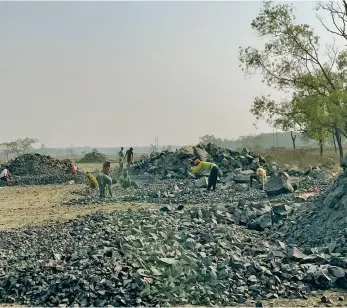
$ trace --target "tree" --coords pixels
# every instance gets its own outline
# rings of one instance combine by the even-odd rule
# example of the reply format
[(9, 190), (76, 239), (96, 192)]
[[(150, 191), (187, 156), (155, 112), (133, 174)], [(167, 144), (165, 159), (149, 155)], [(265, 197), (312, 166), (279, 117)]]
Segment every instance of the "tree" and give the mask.
[(212, 143), (214, 144), (216, 143), (216, 139), (215, 136), (211, 135), (205, 135), (199, 138), (199, 143), (204, 144)]
[(19, 149), (22, 154), (26, 153), (33, 149), (33, 145), (37, 142), (38, 142), (38, 139), (34, 138), (29, 138), (27, 137), (23, 139), (17, 139), (15, 142), (19, 145), (17, 145)]
[[(346, 133), (346, 124), (347, 114), (342, 97), (346, 95), (346, 87), (345, 83), (347, 69), (346, 52), (338, 52), (334, 44), (326, 45), (325, 49), (326, 57), (321, 56), (319, 38), (308, 24), (296, 24), (294, 12), (292, 5), (282, 4), (275, 5), (270, 2), (265, 2), (263, 8), (259, 14), (252, 22), (251, 27), (266, 41), (262, 50), (251, 47), (244, 48), (240, 47), (239, 55), (240, 65), (246, 74), (261, 73), (264, 82), (271, 87), (286, 93), (288, 100), (281, 102), (275, 109), (264, 108), (270, 119), (279, 111), (281, 120), (288, 121), (288, 126), (293, 120), (290, 112), (283, 116), (284, 109), (282, 105), (291, 105), (294, 97), (309, 97), (312, 103), (313, 98), (320, 99), (324, 104), (324, 110), (331, 117), (325, 117), (326, 122), (319, 120), (320, 125), (325, 126), (334, 133), (341, 158), (343, 154), (341, 135)], [(266, 106), (268, 100), (263, 100)]]
[(332, 34), (338, 36), (347, 40), (347, 2), (343, 0), (343, 1), (318, 2), (316, 7), (317, 11), (324, 11), (329, 13), (332, 22), (332, 26), (328, 26), (322, 17), (318, 15), (317, 17), (325, 29)]
[(1, 144), (0, 143), (0, 147), (2, 151), (3, 151), (6, 156), (7, 161), (9, 159), (9, 155), (13, 153), (14, 149), (14, 142), (5, 142)]
[(18, 155), (26, 153), (33, 149), (33, 144), (35, 144), (39, 140), (35, 138), (29, 138), (27, 137), (23, 139), (17, 139), (17, 140), (0, 144), (0, 148), (3, 150), (8, 160), (9, 154), (14, 154)]

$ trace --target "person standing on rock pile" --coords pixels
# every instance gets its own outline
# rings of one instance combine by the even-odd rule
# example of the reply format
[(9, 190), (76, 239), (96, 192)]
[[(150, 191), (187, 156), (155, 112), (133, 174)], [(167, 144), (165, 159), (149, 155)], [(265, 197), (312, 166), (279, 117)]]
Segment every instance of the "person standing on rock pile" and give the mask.
[(129, 167), (133, 162), (133, 149), (131, 146), (130, 149), (126, 151), (126, 155), (125, 153), (127, 164)]
[(204, 161), (199, 161), (201, 160), (197, 159), (193, 163), (197, 166), (191, 168), (191, 172), (194, 174), (198, 174), (205, 170), (210, 170), (210, 172), (208, 180), (208, 185), (207, 190), (209, 191), (212, 187), (215, 192), (216, 187), (219, 170), (217, 165), (213, 163)]
[(5, 166), (5, 167), (2, 171), (0, 175), (0, 180), (3, 181), (7, 182), (10, 176), (9, 170), (9, 166)]
[(264, 185), (266, 180), (267, 174), (266, 175), (266, 170), (260, 167), (256, 170), (256, 174), (254, 176), (253, 173), (250, 177), (250, 185), (252, 188), (253, 182), (253, 180), (255, 180), (260, 184), (262, 184), (263, 191), (264, 189)]
[(119, 161), (120, 171), (124, 170), (123, 169), (124, 163), (124, 155), (123, 148), (122, 146), (119, 152), (118, 151)]

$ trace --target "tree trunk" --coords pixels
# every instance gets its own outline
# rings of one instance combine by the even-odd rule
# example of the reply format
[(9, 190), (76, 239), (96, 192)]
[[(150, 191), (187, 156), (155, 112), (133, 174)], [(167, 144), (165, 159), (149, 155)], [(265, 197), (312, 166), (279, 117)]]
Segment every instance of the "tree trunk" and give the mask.
[(340, 159), (344, 158), (343, 157), (343, 151), (342, 140), (340, 130), (339, 132), (338, 128), (335, 128), (335, 134), (336, 142), (338, 146)]
[(319, 142), (320, 148), (320, 155), (322, 158), (323, 154), (323, 141), (320, 140)]
[(335, 153), (337, 153), (337, 147), (336, 143), (335, 136), (333, 133), (332, 136), (333, 142)]
[(296, 143), (295, 143), (297, 135), (294, 135), (292, 131), (290, 133), (292, 141), (293, 147), (294, 152), (296, 149)]

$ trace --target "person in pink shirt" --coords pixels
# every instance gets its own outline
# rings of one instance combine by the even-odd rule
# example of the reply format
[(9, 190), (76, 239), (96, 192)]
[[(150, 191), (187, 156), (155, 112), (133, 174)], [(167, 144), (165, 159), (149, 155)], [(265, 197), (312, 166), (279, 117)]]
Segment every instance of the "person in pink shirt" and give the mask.
[(4, 168), (0, 174), (0, 180), (5, 181), (7, 182), (10, 176), (9, 169), (9, 167), (7, 166), (5, 166), (5, 170)]
[(76, 174), (77, 172), (77, 166), (74, 164), (73, 163), (71, 168), (72, 174)]

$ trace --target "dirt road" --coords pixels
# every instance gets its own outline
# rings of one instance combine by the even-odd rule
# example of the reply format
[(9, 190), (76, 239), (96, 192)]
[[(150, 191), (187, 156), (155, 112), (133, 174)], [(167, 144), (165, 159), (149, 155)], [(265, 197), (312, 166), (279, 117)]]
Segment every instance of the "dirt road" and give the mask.
[(21, 227), (29, 225), (37, 225), (67, 220), (75, 218), (79, 215), (84, 215), (98, 211), (108, 211), (132, 209), (142, 207), (155, 207), (155, 205), (125, 204), (92, 205), (84, 206), (71, 206), (63, 205), (63, 203), (76, 196), (71, 192), (86, 185), (53, 185), (51, 186), (38, 186), (16, 187), (0, 187), (0, 229)]

